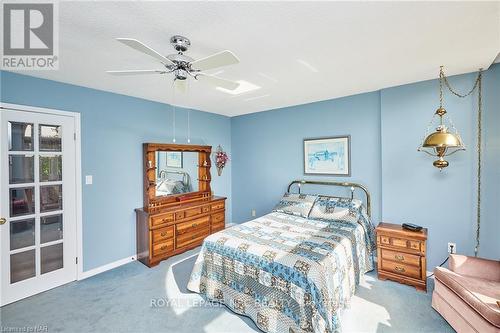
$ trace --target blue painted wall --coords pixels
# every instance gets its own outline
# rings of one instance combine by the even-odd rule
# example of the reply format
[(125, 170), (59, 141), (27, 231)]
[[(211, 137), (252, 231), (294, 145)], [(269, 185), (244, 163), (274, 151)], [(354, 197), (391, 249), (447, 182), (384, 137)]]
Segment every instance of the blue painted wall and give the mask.
[(500, 259), (500, 151), (500, 64), (497, 64), (485, 73), (483, 85), (484, 101), (483, 128), (483, 152), (482, 200), (482, 219), (480, 255), (491, 258)]
[[(232, 141), (233, 153), (232, 159), (233, 169), (232, 189), (233, 197), (233, 221), (240, 223), (251, 219), (251, 210), (256, 209), (257, 216), (267, 214), (279, 200), (285, 191), (289, 182), (294, 179), (313, 179), (351, 181), (365, 184), (372, 194), (373, 206), (373, 216), (376, 221), (380, 219), (381, 190), (380, 111), (380, 96), (378, 92), (365, 94), (240, 116), (231, 118)], [(303, 138), (335, 136), (351, 134), (351, 177), (303, 176)], [(314, 187), (304, 191), (311, 193), (330, 190)]]
[[(83, 232), (84, 270), (88, 270), (135, 254), (135, 217), (134, 208), (142, 207), (142, 142), (172, 142), (172, 111), (169, 105), (102, 91), (6, 72), (1, 72), (1, 102), (50, 108), (81, 113), (82, 161), (82, 176), (93, 175), (93, 185), (83, 185)], [(195, 144), (206, 144), (215, 147), (220, 144), (231, 153), (230, 128), (230, 118), (205, 112), (191, 111), (191, 142)], [(214, 176), (212, 184), (215, 194), (231, 197), (231, 162), (225, 169), (222, 177)], [(178, 109), (176, 113), (177, 135), (177, 143), (187, 143), (187, 111)], [(231, 203), (228, 201), (227, 219), (231, 221)]]

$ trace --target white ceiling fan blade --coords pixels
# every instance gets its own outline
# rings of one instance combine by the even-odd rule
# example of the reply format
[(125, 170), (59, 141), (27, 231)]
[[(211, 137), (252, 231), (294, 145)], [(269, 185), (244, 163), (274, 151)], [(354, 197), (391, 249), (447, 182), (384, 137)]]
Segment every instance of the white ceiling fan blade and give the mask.
[(191, 69), (198, 70), (202, 71), (229, 65), (239, 63), (239, 59), (229, 50), (223, 51), (204, 58), (191, 62)]
[(116, 38), (118, 41), (136, 50), (155, 58), (163, 63), (163, 64), (168, 65), (175, 65), (172, 61), (146, 45), (139, 41), (135, 39), (127, 38)]
[(195, 76), (195, 78), (199, 81), (205, 82), (214, 86), (223, 88), (229, 90), (234, 90), (238, 88), (240, 84), (236, 82), (231, 81), (214, 76), (200, 73)]
[(106, 73), (113, 75), (123, 76), (126, 75), (134, 75), (153, 74), (165, 74), (166, 72), (167, 71), (155, 70), (124, 70), (120, 71), (106, 71)]
[(187, 88), (188, 83), (187, 80), (182, 80), (176, 79), (174, 82), (174, 86), (176, 90), (177, 91), (183, 94), (187, 92), (188, 86)]

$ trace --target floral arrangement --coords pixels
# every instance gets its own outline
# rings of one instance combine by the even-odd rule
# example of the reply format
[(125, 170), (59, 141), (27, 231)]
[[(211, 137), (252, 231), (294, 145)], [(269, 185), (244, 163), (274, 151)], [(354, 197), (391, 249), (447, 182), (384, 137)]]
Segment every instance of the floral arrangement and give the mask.
[(222, 147), (219, 145), (215, 153), (215, 164), (217, 168), (218, 174), (220, 176), (221, 176), (223, 168), (224, 168), (229, 160), (230, 160), (228, 155), (227, 153), (223, 151)]

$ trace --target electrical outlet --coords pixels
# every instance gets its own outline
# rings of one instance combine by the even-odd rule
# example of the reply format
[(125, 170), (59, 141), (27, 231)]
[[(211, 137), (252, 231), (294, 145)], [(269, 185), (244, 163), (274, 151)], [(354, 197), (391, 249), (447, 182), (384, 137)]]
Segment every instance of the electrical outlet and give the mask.
[(256, 217), (256, 210), (254, 209), (251, 210), (251, 215), (252, 217)]
[(456, 252), (456, 243), (453, 243), (449, 242), (448, 245), (448, 253), (451, 254), (455, 254)]

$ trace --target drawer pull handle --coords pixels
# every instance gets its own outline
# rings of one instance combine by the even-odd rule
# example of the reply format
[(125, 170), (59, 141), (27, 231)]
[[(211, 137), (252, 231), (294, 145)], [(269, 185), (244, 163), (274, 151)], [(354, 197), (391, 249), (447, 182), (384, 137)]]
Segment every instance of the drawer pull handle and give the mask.
[(395, 259), (399, 261), (404, 261), (404, 256), (402, 255), (395, 255)]
[(395, 269), (396, 271), (401, 272), (405, 272), (405, 269), (402, 267), (396, 266)]
[(193, 223), (192, 226), (192, 227), (196, 227), (197, 225), (197, 223)]
[(163, 237), (167, 236), (167, 233), (166, 232), (162, 232), (161, 235)]
[(167, 246), (163, 245), (163, 247), (162, 245), (160, 249), (163, 250), (167, 249)]

